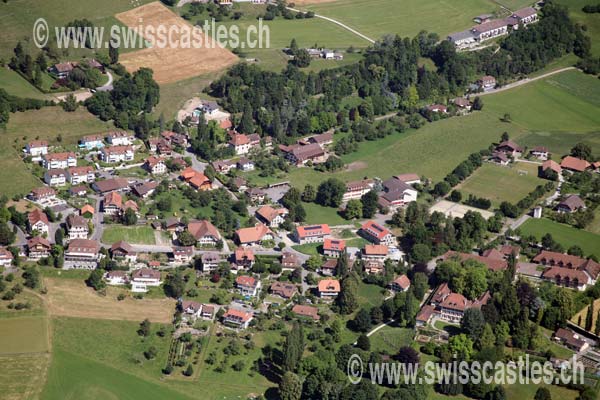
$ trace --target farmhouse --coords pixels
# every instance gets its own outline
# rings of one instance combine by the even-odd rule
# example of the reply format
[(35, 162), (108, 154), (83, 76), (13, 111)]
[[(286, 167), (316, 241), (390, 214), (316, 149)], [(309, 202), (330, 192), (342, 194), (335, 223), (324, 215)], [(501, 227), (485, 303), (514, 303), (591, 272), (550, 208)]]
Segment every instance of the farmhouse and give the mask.
[(543, 163), (542, 162), (541, 169), (544, 173), (545, 172), (549, 169), (557, 173), (557, 174), (561, 174), (562, 170), (561, 166), (559, 164), (552, 160), (548, 160)]
[(0, 247), (0, 266), (6, 267), (12, 265), (13, 255), (9, 250), (4, 247)]
[(127, 146), (133, 144), (133, 137), (125, 131), (115, 131), (106, 133), (106, 139), (108, 143), (112, 146)]
[(251, 249), (247, 248), (240, 247), (235, 250), (233, 257), (233, 262), (236, 269), (248, 269), (252, 267), (254, 263), (255, 259), (254, 253)]
[(41, 258), (47, 257), (51, 254), (52, 246), (50, 242), (46, 239), (42, 237), (37, 236), (32, 238), (27, 241), (28, 257), (33, 260), (37, 260)]
[(115, 192), (111, 192), (104, 196), (102, 204), (103, 212), (107, 215), (112, 215), (112, 216), (120, 214), (123, 204), (122, 197), (119, 193)]
[(43, 140), (35, 140), (28, 143), (23, 150), (27, 155), (31, 156), (33, 161), (39, 161), (41, 158), (41, 156), (48, 154), (48, 142)]
[(290, 299), (295, 296), (298, 292), (296, 285), (289, 283), (276, 281), (271, 285), (270, 290), (273, 295), (279, 296), (285, 299)]
[(137, 260), (137, 252), (134, 251), (132, 246), (128, 243), (122, 240), (115, 243), (111, 246), (110, 252), (113, 259), (126, 261), (128, 263), (135, 263)]
[(297, 144), (291, 146), (279, 145), (280, 150), (284, 153), (289, 162), (298, 166), (305, 166), (309, 161), (313, 164), (324, 163), (327, 159), (327, 154), (323, 148), (317, 143), (311, 143), (306, 145), (301, 145)]
[(499, 165), (506, 166), (510, 163), (510, 159), (506, 154), (502, 152), (494, 151), (490, 157), (489, 160), (491, 162)]
[(360, 231), (363, 236), (368, 240), (376, 244), (383, 244), (392, 247), (396, 245), (396, 238), (389, 230), (384, 227), (373, 221), (368, 221), (362, 225)]
[(550, 152), (547, 147), (543, 146), (535, 146), (529, 151), (530, 155), (540, 160), (548, 160), (549, 157), (551, 153)]
[(100, 160), (106, 163), (112, 163), (133, 161), (135, 155), (134, 150), (132, 146), (110, 146), (112, 147), (103, 148), (99, 155)]
[(346, 245), (345, 241), (341, 239), (325, 238), (323, 244), (323, 254), (326, 256), (336, 258), (340, 257), (344, 253), (346, 249)]
[(370, 179), (365, 179), (358, 181), (354, 181), (346, 183), (346, 191), (343, 196), (342, 201), (346, 202), (352, 199), (359, 199), (365, 194), (372, 190), (374, 186), (374, 181)]
[(324, 279), (319, 281), (317, 290), (321, 298), (330, 298), (337, 297), (341, 290), (339, 281), (334, 279)]
[(142, 292), (144, 293), (148, 291), (148, 287), (156, 287), (162, 284), (160, 280), (161, 276), (160, 272), (156, 270), (148, 268), (141, 268), (136, 270), (132, 273), (131, 290), (134, 292)]
[(288, 214), (288, 210), (285, 208), (281, 208), (275, 209), (269, 205), (265, 205), (256, 210), (256, 215), (257, 219), (264, 223), (268, 226), (272, 228), (276, 228), (284, 222), (285, 218)]
[(46, 187), (41, 187), (32, 189), (29, 195), (30, 199), (35, 202), (39, 202), (53, 200), (56, 198), (56, 190), (52, 188)]
[(152, 157), (147, 158), (144, 164), (145, 169), (152, 174), (163, 174), (167, 172), (167, 167), (163, 159), (159, 157), (154, 156), (150, 156)]
[(36, 232), (40, 235), (48, 235), (49, 231), (49, 221), (45, 213), (39, 209), (36, 209), (28, 214), (28, 228), (31, 233)]
[(61, 153), (52, 153), (44, 154), (42, 158), (42, 165), (46, 170), (55, 169), (66, 169), (70, 167), (75, 167), (77, 164), (77, 159), (75, 153), (71, 152), (65, 152)]
[(274, 233), (265, 225), (260, 223), (253, 227), (238, 229), (235, 233), (236, 239), (239, 245), (246, 246), (259, 245), (265, 241), (270, 241), (274, 239)]
[(76, 267), (81, 266), (90, 268), (90, 265), (93, 269), (100, 257), (100, 245), (97, 241), (85, 239), (74, 239), (69, 242), (67, 250), (64, 253), (65, 262), (69, 262), (72, 266)]
[(201, 255), (201, 264), (203, 272), (210, 272), (215, 271), (218, 267), (221, 260), (219, 252), (206, 252)]
[(86, 183), (90, 183), (95, 180), (95, 176), (93, 167), (89, 166), (82, 166), (78, 167), (72, 167), (67, 170), (67, 179), (71, 185), (76, 185)]
[(69, 240), (78, 239), (87, 239), (89, 232), (89, 228), (87, 220), (84, 217), (77, 215), (72, 214), (67, 217), (66, 223), (68, 232), (68, 236)]
[(560, 166), (564, 169), (573, 172), (582, 172), (591, 167), (589, 161), (584, 160), (574, 157), (570, 156), (566, 156), (566, 157), (562, 159)]
[(257, 296), (261, 288), (261, 281), (251, 276), (243, 275), (236, 278), (236, 286), (242, 296), (254, 297)]
[(313, 306), (303, 305), (297, 304), (292, 308), (292, 312), (297, 315), (301, 317), (305, 317), (313, 319), (314, 321), (318, 321), (320, 320), (320, 316), (318, 314), (318, 308)]
[(74, 62), (65, 62), (63, 63), (59, 63), (55, 64), (48, 69), (50, 73), (55, 74), (58, 79), (62, 79), (67, 78), (70, 74), (78, 65), (78, 63)]
[(333, 131), (329, 131), (324, 133), (307, 138), (309, 142), (318, 144), (321, 146), (327, 146), (333, 143), (334, 132)]
[(223, 323), (229, 326), (240, 329), (246, 329), (249, 325), (253, 318), (252, 314), (248, 312), (234, 309), (230, 308), (223, 316)]
[(85, 136), (79, 140), (79, 147), (85, 150), (89, 150), (98, 149), (104, 147), (104, 144), (102, 135), (87, 135), (89, 136)]
[(506, 140), (497, 145), (495, 149), (497, 151), (495, 152), (500, 152), (506, 154), (507, 156), (514, 157), (520, 156), (523, 151), (523, 149), (518, 145), (514, 142), (510, 140)]
[(571, 195), (566, 198), (560, 202), (558, 204), (556, 208), (558, 212), (563, 213), (572, 213), (581, 210), (585, 210), (586, 206), (585, 202), (577, 195)]
[(398, 292), (403, 292), (407, 290), (410, 286), (411, 283), (409, 279), (406, 275), (401, 275), (395, 279), (391, 282), (390, 287), (393, 291)]
[(319, 224), (321, 225), (298, 226), (295, 231), (294, 235), (294, 239), (300, 244), (313, 243), (320, 243), (324, 241), (330, 234), (330, 227), (326, 224)]
[(66, 180), (67, 172), (63, 169), (48, 169), (44, 174), (44, 182), (51, 186), (63, 186), (66, 184)]
[(187, 230), (192, 234), (198, 243), (202, 246), (210, 246), (215, 247), (220, 240), (221, 240), (221, 236), (218, 230), (210, 221), (206, 220), (201, 220), (199, 221), (190, 221), (187, 226)]

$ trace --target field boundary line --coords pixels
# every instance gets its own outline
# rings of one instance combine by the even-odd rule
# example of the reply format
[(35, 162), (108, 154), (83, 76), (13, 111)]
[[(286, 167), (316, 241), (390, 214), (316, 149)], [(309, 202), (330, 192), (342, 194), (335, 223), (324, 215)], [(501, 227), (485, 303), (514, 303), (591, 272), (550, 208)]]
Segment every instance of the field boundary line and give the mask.
[[(375, 44), (375, 40), (374, 40), (354, 29), (343, 23), (332, 18), (321, 15), (314, 13), (314, 17), (322, 19), (333, 23), (345, 29), (367, 41), (371, 43), (371, 44)], [(290, 7), (286, 7), (288, 10), (296, 12), (302, 12), (304, 11), (294, 8)]]

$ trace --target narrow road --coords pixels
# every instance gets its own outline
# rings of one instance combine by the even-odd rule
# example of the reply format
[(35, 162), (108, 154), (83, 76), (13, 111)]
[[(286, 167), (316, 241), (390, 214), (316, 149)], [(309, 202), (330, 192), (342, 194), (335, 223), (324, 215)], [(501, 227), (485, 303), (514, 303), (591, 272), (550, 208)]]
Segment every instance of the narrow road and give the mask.
[(551, 71), (547, 73), (537, 76), (533, 78), (526, 78), (509, 84), (496, 89), (492, 89), (488, 91), (476, 94), (476, 96), (482, 96), (501, 92), (515, 88), (547, 77), (570, 70), (575, 70), (575, 67), (566, 67), (557, 70)]
[[(314, 17), (326, 20), (340, 26), (345, 29), (365, 40), (373, 44), (376, 42), (372, 39), (350, 27), (334, 19), (324, 16), (318, 14), (314, 14)], [(288, 10), (296, 12), (300, 12), (304, 13), (304, 11), (297, 9), (289, 7), (286, 7)]]
[(111, 91), (113, 88), (113, 83), (114, 79), (113, 76), (110, 71), (106, 70), (106, 73), (108, 77), (108, 81), (103, 85), (99, 87), (96, 88), (96, 90), (101, 91)]

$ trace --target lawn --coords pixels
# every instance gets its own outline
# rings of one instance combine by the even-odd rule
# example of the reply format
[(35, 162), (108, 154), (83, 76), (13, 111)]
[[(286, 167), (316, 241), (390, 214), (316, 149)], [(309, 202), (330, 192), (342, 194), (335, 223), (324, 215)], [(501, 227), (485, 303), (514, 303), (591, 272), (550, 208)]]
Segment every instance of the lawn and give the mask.
[(292, 246), (293, 249), (297, 251), (307, 255), (311, 255), (322, 256), (322, 247), (323, 247), (322, 243), (309, 243), (305, 244)]
[(357, 296), (358, 302), (361, 307), (369, 308), (378, 306), (382, 304), (384, 299), (384, 289), (378, 285), (372, 284), (368, 284), (360, 282), (358, 287)]
[(46, 99), (49, 97), (38, 90), (17, 73), (7, 68), (0, 67), (0, 88), (5, 89), (8, 94), (25, 98)]
[(302, 203), (303, 206), (306, 212), (306, 224), (328, 224), (332, 226), (337, 225), (346, 225), (351, 223), (351, 221), (347, 221), (338, 214), (337, 209), (329, 207), (325, 207), (315, 203)]
[(450, 33), (467, 29), (474, 25), (473, 18), (481, 13), (490, 13), (499, 9), (497, 5), (490, 1), (484, 0), (470, 0), (441, 2), (433, 0), (341, 0), (333, 2), (327, 2), (302, 7), (314, 11), (319, 14), (335, 19), (368, 36), (375, 41), (387, 34), (396, 34), (413, 37), (422, 30), (437, 33), (443, 38)]
[(102, 238), (102, 242), (110, 244), (114, 243), (120, 240), (123, 240), (131, 244), (155, 244), (155, 239), (154, 230), (148, 226), (127, 227), (121, 226), (111, 226), (104, 229)]
[(574, 245), (579, 245), (587, 256), (593, 254), (600, 258), (600, 235), (577, 229), (568, 225), (562, 224), (543, 218), (541, 219), (528, 219), (520, 228), (522, 234), (529, 235), (533, 235), (539, 239), (547, 233), (551, 234), (555, 241), (559, 243), (566, 249)]
[(597, 207), (594, 213), (594, 218), (593, 220), (586, 228), (587, 231), (597, 234), (600, 234), (600, 207)]
[(391, 355), (397, 354), (400, 348), (404, 346), (409, 346), (412, 344), (414, 335), (414, 330), (407, 328), (385, 326), (369, 337), (371, 345), (371, 351), (390, 354)]
[(492, 201), (492, 206), (498, 206), (501, 202), (506, 201), (516, 203), (523, 198), (538, 185), (545, 182), (537, 177), (538, 169), (538, 165), (527, 163), (519, 163), (513, 164), (509, 167), (499, 166), (495, 164), (485, 163), (462, 184), (457, 189), (461, 191), (463, 195), (463, 200), (467, 198), (469, 194), (479, 197), (483, 197)]
[(2, 339), (0, 342), (0, 355), (15, 355), (21, 353), (33, 353), (44, 352), (49, 349), (48, 345), (47, 324), (46, 318), (41, 315), (36, 317), (20, 317), (0, 319), (0, 336)]

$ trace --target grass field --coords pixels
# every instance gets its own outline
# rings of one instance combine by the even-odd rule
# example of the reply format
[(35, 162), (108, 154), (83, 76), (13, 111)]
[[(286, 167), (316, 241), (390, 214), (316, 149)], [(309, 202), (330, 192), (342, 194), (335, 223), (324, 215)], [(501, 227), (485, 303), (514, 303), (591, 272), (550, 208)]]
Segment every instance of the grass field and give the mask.
[[(493, 207), (497, 206), (503, 201), (507, 201), (512, 203), (516, 203), (523, 198), (539, 184), (544, 183), (543, 180), (537, 177), (538, 169), (538, 165), (527, 163), (519, 163), (506, 167), (496, 165), (489, 163), (485, 163), (463, 183), (456, 189), (461, 191), (463, 195), (463, 200), (467, 198), (469, 194), (491, 200)], [(526, 171), (526, 176), (522, 171)]]
[(138, 300), (129, 297), (121, 301), (117, 301), (117, 295), (125, 290), (114, 287), (107, 287), (107, 296), (101, 296), (90, 288), (86, 287), (83, 281), (78, 279), (45, 278), (44, 283), (48, 290), (46, 306), (50, 315), (57, 316), (88, 318), (93, 318), (101, 320), (128, 320), (137, 321), (147, 318), (152, 321), (166, 323), (171, 321), (175, 305), (175, 300), (164, 298), (156, 299), (146, 298)]
[(438, 33), (442, 38), (452, 32), (464, 30), (474, 25), (473, 18), (479, 14), (492, 12), (500, 9), (495, 3), (487, 0), (465, 0), (458, 2), (442, 2), (430, 0), (340, 0), (333, 2), (327, 2), (309, 5), (302, 8), (315, 11), (317, 13), (337, 20), (376, 40), (387, 34), (395, 34), (412, 37), (422, 30)]
[(547, 219), (528, 219), (520, 228), (522, 234), (533, 235), (539, 239), (548, 232), (553, 236), (554, 240), (561, 244), (566, 249), (573, 245), (577, 245), (581, 247), (586, 255), (593, 254), (600, 258), (600, 235), (577, 229), (567, 225), (558, 223)]
[(583, 12), (582, 9), (585, 5), (592, 4), (597, 4), (588, 0), (558, 0), (557, 3), (562, 4), (568, 7), (571, 16), (574, 21), (585, 26), (587, 29), (585, 33), (589, 36), (592, 42), (592, 52), (596, 57), (600, 56), (600, 14), (588, 14)]
[(131, 244), (155, 244), (155, 237), (153, 229), (148, 226), (125, 227), (123, 226), (112, 226), (105, 228), (103, 233), (102, 242), (110, 244), (118, 241), (123, 240)]
[(211, 73), (180, 81), (168, 84), (164, 84), (160, 86), (160, 100), (158, 104), (154, 109), (153, 113), (157, 117), (163, 114), (166, 120), (170, 120), (176, 116), (177, 112), (184, 104), (187, 100), (198, 95), (206, 87), (210, 84), (210, 82), (218, 77), (219, 73)]
[(370, 336), (371, 349), (372, 351), (381, 352), (394, 355), (397, 354), (399, 349), (404, 346), (409, 346), (413, 343), (414, 330), (407, 328), (385, 326), (374, 334)]
[(2, 339), (0, 342), (0, 355), (14, 355), (24, 353), (33, 353), (44, 352), (48, 350), (47, 329), (46, 319), (41, 315), (36, 317), (20, 317), (0, 319), (0, 336)]
[(315, 203), (302, 203), (307, 215), (306, 222), (308, 224), (321, 224), (323, 223), (331, 225), (345, 225), (351, 223), (351, 221), (347, 221), (338, 214), (337, 209), (329, 207), (325, 207)]
[(17, 73), (7, 68), (0, 67), (0, 88), (5, 89), (9, 94), (25, 98), (46, 99), (49, 97), (38, 90)]
[(50, 358), (50, 354), (24, 354), (12, 356), (0, 356), (0, 363), (8, 367), (0, 369), (0, 392), (3, 400), (19, 400), (38, 399), (43, 387)]

